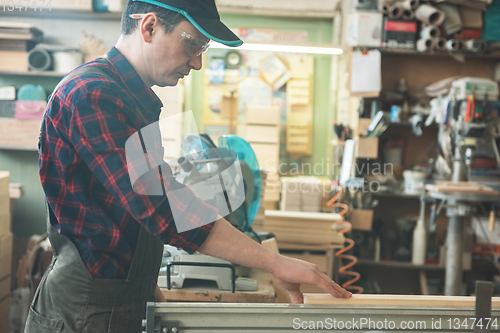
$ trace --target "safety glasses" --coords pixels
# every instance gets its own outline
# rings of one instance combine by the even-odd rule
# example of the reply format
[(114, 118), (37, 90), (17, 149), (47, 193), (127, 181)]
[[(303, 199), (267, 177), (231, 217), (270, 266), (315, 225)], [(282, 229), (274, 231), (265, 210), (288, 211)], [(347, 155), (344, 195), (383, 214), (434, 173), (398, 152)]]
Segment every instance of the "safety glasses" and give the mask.
[[(167, 22), (165, 22), (158, 17), (158, 19), (164, 23), (173, 27), (175, 31), (179, 33), (181, 37), (181, 42), (186, 52), (191, 56), (199, 56), (203, 54), (209, 49), (210, 43), (206, 42), (199, 38), (193, 36), (185, 32), (173, 25)], [(129, 15), (130, 18), (135, 19), (143, 19), (147, 14), (133, 14)]]

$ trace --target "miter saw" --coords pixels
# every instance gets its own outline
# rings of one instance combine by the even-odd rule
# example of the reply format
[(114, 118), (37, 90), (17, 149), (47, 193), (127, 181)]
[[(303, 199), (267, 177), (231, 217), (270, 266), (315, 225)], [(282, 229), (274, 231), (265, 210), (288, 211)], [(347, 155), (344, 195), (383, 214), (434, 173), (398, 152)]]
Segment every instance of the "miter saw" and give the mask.
[[(244, 139), (233, 135), (226, 135), (219, 138), (218, 148), (206, 134), (198, 135), (192, 134), (187, 136), (181, 145), (183, 156), (177, 160), (179, 168), (175, 175), (177, 181), (195, 190), (196, 195), (209, 204), (219, 209), (219, 213), (234, 226), (259, 242), (270, 235), (263, 233), (258, 234), (250, 229), (259, 207), (262, 188), (260, 170), (258, 163), (252, 148)], [(220, 290), (258, 290), (256, 281), (239, 277), (234, 279), (234, 267), (227, 261), (198, 253), (191, 255), (185, 251), (166, 245), (164, 252), (163, 260), (158, 281), (158, 286), (166, 288), (182, 288), (186, 280), (206, 280), (215, 281)], [(167, 281), (170, 274), (171, 282)]]

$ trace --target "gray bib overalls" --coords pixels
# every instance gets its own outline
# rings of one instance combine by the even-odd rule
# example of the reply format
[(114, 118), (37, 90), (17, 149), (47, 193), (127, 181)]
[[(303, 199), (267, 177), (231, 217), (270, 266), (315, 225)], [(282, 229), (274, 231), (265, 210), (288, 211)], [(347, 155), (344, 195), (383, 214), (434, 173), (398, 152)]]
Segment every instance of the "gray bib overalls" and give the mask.
[[(57, 332), (100, 333), (141, 333), (142, 319), (145, 318), (146, 302), (154, 301), (157, 279), (162, 257), (163, 245), (158, 237), (151, 235), (141, 226), (136, 247), (127, 278), (118, 280), (104, 279), (96, 279), (91, 276), (82, 260), (76, 247), (69, 238), (58, 233), (50, 222), (58, 223), (51, 209), (47, 203), (47, 227), (54, 254), (52, 261), (44, 274), (31, 304), (25, 328), (25, 333), (53, 333)], [(76, 71), (64, 78), (55, 90), (64, 82), (75, 76), (87, 73), (97, 73), (105, 75), (99, 68), (87, 67)]]

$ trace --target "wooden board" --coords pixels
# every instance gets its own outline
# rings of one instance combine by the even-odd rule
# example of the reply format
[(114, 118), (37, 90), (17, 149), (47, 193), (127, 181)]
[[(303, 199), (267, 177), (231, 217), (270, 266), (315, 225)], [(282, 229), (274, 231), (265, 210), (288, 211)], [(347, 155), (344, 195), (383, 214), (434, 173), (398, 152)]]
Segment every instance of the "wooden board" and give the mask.
[(11, 285), (11, 277), (10, 275), (1, 279), (0, 280), (0, 299), (4, 298), (5, 296), (10, 295)]
[(12, 256), (13, 240), (13, 234), (9, 232), (0, 236), (0, 279), (4, 278), (11, 275)]
[(173, 289), (169, 290), (165, 289), (161, 289), (161, 290), (167, 301), (180, 301), (203, 302), (217, 302), (240, 303), (275, 303), (275, 293), (271, 275), (266, 272), (257, 270), (253, 270), (249, 277), (258, 281), (258, 290), (254, 292), (238, 291), (234, 293), (230, 291), (224, 291), (211, 287), (204, 287), (203, 285), (180, 289)]
[(298, 250), (319, 251), (326, 251), (330, 249), (339, 249), (343, 247), (343, 245), (339, 244), (320, 244), (316, 245), (306, 244), (300, 244), (285, 242), (279, 242), (279, 248), (283, 250)]
[[(476, 298), (473, 296), (426, 296), (404, 295), (392, 295), (370, 294), (353, 295), (351, 299), (339, 299), (327, 294), (304, 294), (304, 304), (320, 305), (355, 306), (353, 307), (368, 306), (418, 306), (441, 307), (475, 307), (475, 302)], [(500, 308), (500, 297), (492, 297), (492, 308)]]
[(337, 230), (337, 222), (331, 221), (307, 221), (281, 220), (272, 220), (268, 218), (265, 221), (265, 225), (270, 228), (300, 228), (309, 230), (324, 231)]
[(272, 232), (276, 237), (279, 247), (282, 241), (287, 243), (304, 244), (327, 246), (331, 244), (343, 244), (345, 240), (344, 236), (337, 233), (322, 233), (320, 232), (316, 233), (290, 230), (283, 230), (272, 228), (267, 228), (265, 225), (264, 230), (267, 232)]
[[(6, 296), (6, 297), (0, 299), (0, 323), (7, 323), (9, 322), (10, 308), (10, 304), (11, 304), (10, 300), (10, 296)], [(9, 331), (9, 325), (0, 324), (0, 333), (8, 333)]]
[(312, 221), (315, 220), (330, 221), (334, 221), (343, 220), (343, 217), (341, 215), (332, 213), (323, 213), (301, 212), (292, 212), (273, 210), (266, 210), (265, 214), (267, 219), (272, 218), (278, 219), (295, 220), (308, 220)]
[(500, 194), (500, 192), (487, 187), (475, 186), (463, 186), (459, 185), (455, 186), (449, 185), (426, 185), (425, 188), (429, 191), (433, 192), (446, 193), (458, 193), (473, 194), (496, 195)]
[(11, 230), (11, 209), (10, 204), (9, 183), (10, 173), (6, 171), (0, 171), (0, 240), (2, 236)]

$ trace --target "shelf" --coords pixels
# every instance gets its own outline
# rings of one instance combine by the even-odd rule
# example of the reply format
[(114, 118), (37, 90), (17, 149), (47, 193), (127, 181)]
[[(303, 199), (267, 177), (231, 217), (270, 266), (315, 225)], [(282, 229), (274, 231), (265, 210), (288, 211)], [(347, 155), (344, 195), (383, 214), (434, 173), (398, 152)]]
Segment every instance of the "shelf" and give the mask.
[(445, 270), (445, 268), (437, 265), (415, 265), (410, 262), (386, 261), (379, 261), (377, 262), (373, 260), (363, 259), (358, 259), (356, 265), (384, 267), (389, 268), (411, 269), (418, 270), (427, 270), (440, 271)]
[(42, 11), (38, 10), (36, 11), (29, 8), (26, 12), (23, 7), (22, 11), (16, 10), (11, 12), (7, 11), (0, 11), (0, 17), (4, 17), (47, 18), (57, 19), (74, 20), (121, 20), (121, 13), (99, 12), (80, 10), (58, 10), (54, 9), (50, 11), (45, 8)]
[(420, 56), (441, 57), (450, 57), (454, 58), (454, 57), (477, 58), (483, 58), (500, 59), (500, 52), (491, 53), (487, 54), (475, 53), (461, 53), (459, 52), (453, 53), (446, 51), (421, 52), (413, 49), (398, 49), (384, 48), (380, 48), (380, 53), (403, 55), (416, 55)]
[(60, 78), (64, 77), (67, 73), (58, 73), (51, 71), (42, 72), (32, 71), (0, 71), (0, 77), (1, 75), (10, 76), (23, 76), (44, 77), (51, 77)]
[(21, 151), (31, 151), (38, 152), (38, 148), (36, 147), (24, 147), (18, 146), (20, 147), (14, 146), (4, 146), (0, 145), (0, 150), (4, 150)]
[(374, 196), (390, 198), (403, 198), (414, 199), (418, 199), (422, 196), (419, 194), (409, 194), (402, 192), (385, 192), (379, 191), (381, 192), (372, 192), (373, 197)]
[[(400, 126), (407, 127), (411, 127), (413, 126), (411, 122), (387, 122), (388, 126), (392, 126), (395, 127)], [(424, 128), (434, 128), (439, 127), (439, 124), (438, 124), (434, 122), (428, 126), (425, 125), (425, 124), (421, 127)]]

